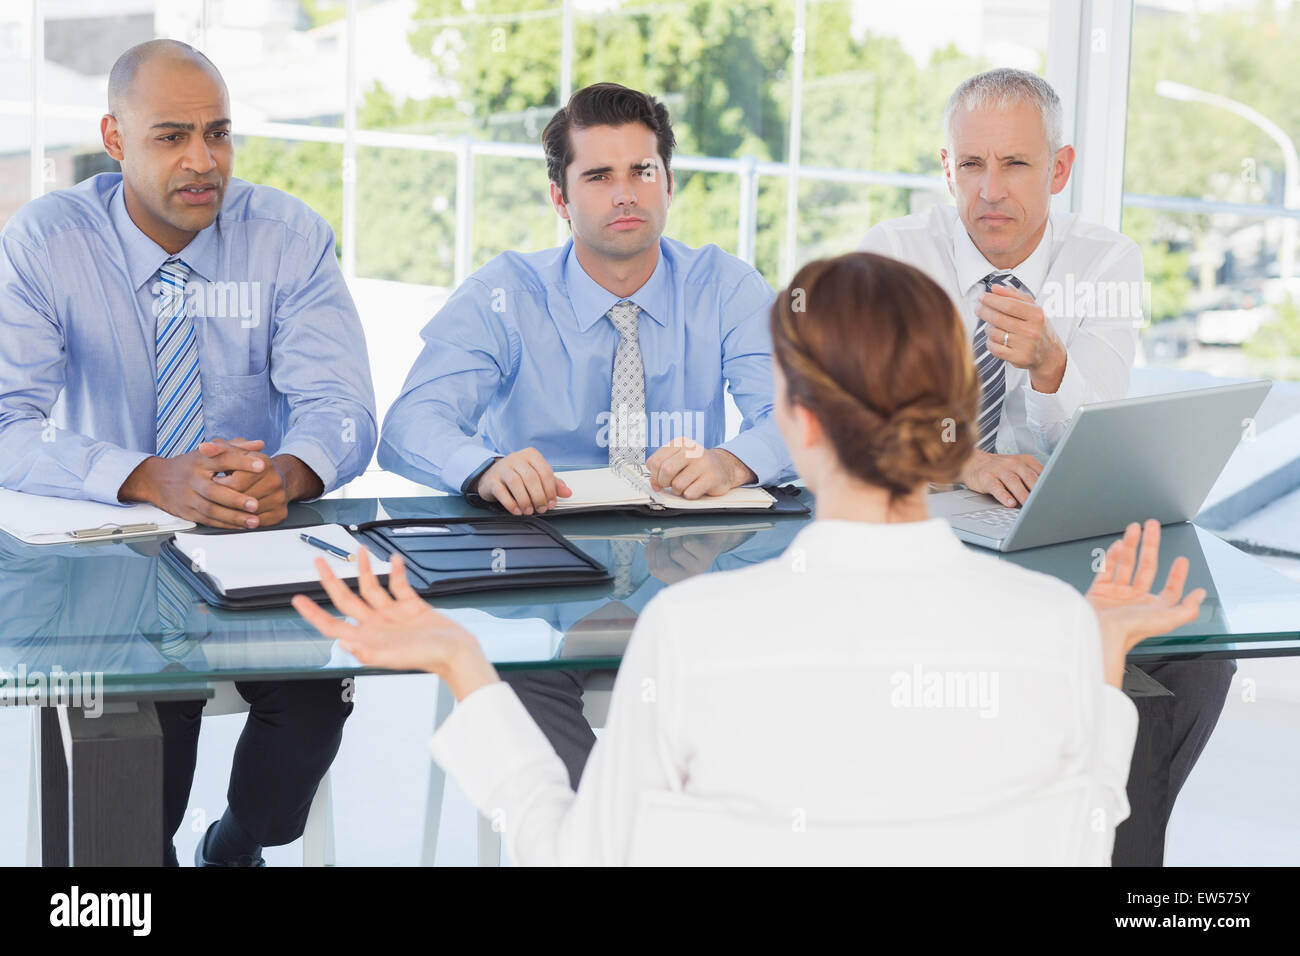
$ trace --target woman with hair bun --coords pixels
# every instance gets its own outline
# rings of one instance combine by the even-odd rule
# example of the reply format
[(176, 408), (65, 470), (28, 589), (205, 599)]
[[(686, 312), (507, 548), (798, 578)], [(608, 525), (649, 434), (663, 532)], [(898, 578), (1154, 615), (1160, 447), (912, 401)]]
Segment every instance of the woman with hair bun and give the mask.
[(434, 755), (480, 810), (504, 821), (503, 836), (516, 863), (742, 862), (875, 863), (1108, 863), (1115, 825), (1128, 815), (1125, 785), (1136, 730), (1137, 710), (1119, 689), (1125, 654), (1136, 642), (1194, 619), (1204, 592), (1182, 596), (1188, 562), (1176, 560), (1164, 591), (1152, 595), (1160, 525), (1137, 526), (1113, 545), (1086, 601), (1066, 583), (969, 550), (925, 507), (928, 483), (952, 481), (977, 443), (973, 432), (979, 387), (960, 318), (948, 296), (922, 272), (889, 258), (856, 253), (807, 264), (778, 296), (772, 310), (776, 418), (799, 473), (816, 497), (816, 514), (781, 557), (751, 568), (698, 576), (666, 588), (641, 613), (619, 671), (606, 728), (574, 793), (560, 760), (469, 633), (416, 596), (395, 559), (389, 596), (361, 563), (361, 599), (318, 563), (335, 606), (358, 623), (341, 622), (302, 597), (294, 607), (366, 664), (437, 672), (462, 703), (429, 742)]

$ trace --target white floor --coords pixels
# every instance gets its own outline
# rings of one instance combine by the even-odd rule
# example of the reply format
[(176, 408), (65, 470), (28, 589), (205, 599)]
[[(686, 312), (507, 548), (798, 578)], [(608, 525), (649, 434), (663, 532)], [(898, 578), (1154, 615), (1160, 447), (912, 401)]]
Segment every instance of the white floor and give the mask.
[[(1166, 857), (1168, 865), (1298, 865), (1300, 857), (1300, 658), (1241, 661), (1219, 725), (1179, 799), (1169, 828)], [(437, 680), (423, 676), (364, 677), (358, 681), (355, 709), (333, 770), (338, 865), (419, 865), (423, 843), (430, 762), (424, 745), (433, 721)], [(27, 811), (29, 718), (27, 710), (0, 707), (0, 866), (23, 864)], [(226, 716), (205, 721), (191, 801), (191, 815), (176, 838), (179, 856), (187, 866), (202, 827), (224, 809), (228, 767), (244, 717)], [(476, 857), (476, 827), (473, 809), (453, 783), (445, 792), (436, 865), (474, 865)], [(265, 851), (269, 865), (301, 865), (301, 842)]]

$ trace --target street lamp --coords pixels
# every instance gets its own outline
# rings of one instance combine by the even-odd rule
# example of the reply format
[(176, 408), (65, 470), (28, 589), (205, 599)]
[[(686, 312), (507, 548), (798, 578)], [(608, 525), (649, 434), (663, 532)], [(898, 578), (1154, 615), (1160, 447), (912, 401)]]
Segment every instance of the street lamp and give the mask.
[[(1284, 194), (1283, 205), (1290, 210), (1300, 210), (1300, 162), (1294, 142), (1279, 126), (1249, 106), (1226, 97), (1197, 89), (1170, 80), (1159, 80), (1155, 86), (1155, 94), (1170, 99), (1184, 101), (1196, 101), (1223, 108), (1255, 125), (1278, 144), (1284, 156)], [(1280, 258), (1280, 272), (1284, 288), (1288, 287), (1295, 270), (1298, 219), (1288, 216), (1284, 225), (1282, 248)]]

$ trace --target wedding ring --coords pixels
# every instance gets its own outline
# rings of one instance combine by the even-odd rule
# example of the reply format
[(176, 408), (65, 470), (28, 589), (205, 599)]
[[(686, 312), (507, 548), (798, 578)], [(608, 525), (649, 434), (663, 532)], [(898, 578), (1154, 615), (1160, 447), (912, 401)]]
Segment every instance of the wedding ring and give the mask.
[(1008, 343), (1009, 339), (1009, 332), (1004, 332), (1004, 347), (1006, 347)]

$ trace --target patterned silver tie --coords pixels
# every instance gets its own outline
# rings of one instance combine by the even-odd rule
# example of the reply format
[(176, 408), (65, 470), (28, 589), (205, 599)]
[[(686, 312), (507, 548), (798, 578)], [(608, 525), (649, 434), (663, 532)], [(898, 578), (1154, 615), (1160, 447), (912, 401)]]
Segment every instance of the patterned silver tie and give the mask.
[[(995, 451), (998, 425), (1004, 403), (1006, 388), (1005, 380), (1006, 366), (1005, 361), (994, 356), (988, 351), (987, 336), (987, 323), (981, 317), (975, 330), (972, 347), (975, 358), (975, 366), (981, 382), (981, 395), (977, 418), (978, 450), (991, 453)], [(987, 293), (995, 285), (1008, 285), (1018, 290), (1025, 291), (1025, 286), (1010, 273), (990, 273), (981, 280)]]
[(619, 600), (628, 596), (636, 589), (637, 585), (633, 580), (632, 571), (637, 551), (642, 545), (636, 541), (620, 540), (611, 540), (611, 569), (614, 573), (613, 598)]
[(609, 452), (609, 466), (616, 469), (625, 464), (631, 464), (639, 468), (645, 464), (645, 387), (644, 368), (638, 342), (637, 327), (640, 308), (632, 302), (625, 300), (614, 305), (606, 314), (618, 332), (620, 337), (613, 363)]

